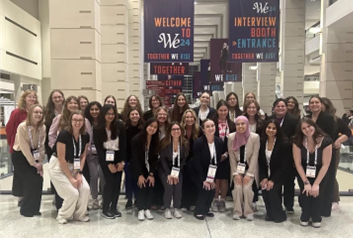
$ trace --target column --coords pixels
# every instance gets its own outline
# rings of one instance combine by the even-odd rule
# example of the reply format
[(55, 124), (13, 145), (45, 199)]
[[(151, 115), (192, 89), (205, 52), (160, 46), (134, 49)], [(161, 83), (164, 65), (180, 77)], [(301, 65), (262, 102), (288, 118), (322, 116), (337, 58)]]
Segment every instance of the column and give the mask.
[(280, 61), (282, 73), (281, 80), (281, 89), (283, 97), (294, 96), (298, 100), (301, 109), (303, 102), (304, 80), (305, 45), (305, 24), (306, 0), (285, 0), (282, 5), (281, 18), (281, 25), (282, 29), (281, 40), (282, 44), (281, 51), (282, 60)]
[(101, 0), (101, 16), (102, 38), (102, 101), (108, 95), (114, 95), (117, 100), (118, 111), (121, 111), (124, 105), (126, 99), (129, 95), (129, 72), (128, 67), (129, 57), (128, 34), (129, 36), (128, 21), (129, 17), (128, 10), (128, 0)]
[(236, 83), (232, 83), (232, 92), (236, 93), (238, 95), (239, 103), (239, 104), (242, 108), (243, 102), (243, 91), (242, 82), (238, 82)]
[(275, 99), (275, 89), (276, 67), (276, 63), (257, 63), (257, 76), (258, 86), (257, 95), (257, 99), (263, 111), (269, 115), (271, 115), (271, 111), (273, 103)]
[[(242, 63), (242, 85), (243, 89), (241, 95), (237, 94), (239, 98), (240, 102), (240, 105), (244, 105), (243, 104), (243, 100), (244, 96), (247, 92), (255, 92), (255, 95), (256, 93), (258, 88), (257, 75), (257, 63)], [(242, 100), (242, 104), (241, 104), (241, 100)]]
[(51, 87), (53, 89), (59, 89), (63, 91), (66, 97), (72, 95), (86, 95), (90, 100), (101, 100), (101, 37), (100, 12), (99, 4), (97, 0), (80, 0), (76, 1), (66, 0), (51, 0), (49, 3), (49, 25), (50, 31)]

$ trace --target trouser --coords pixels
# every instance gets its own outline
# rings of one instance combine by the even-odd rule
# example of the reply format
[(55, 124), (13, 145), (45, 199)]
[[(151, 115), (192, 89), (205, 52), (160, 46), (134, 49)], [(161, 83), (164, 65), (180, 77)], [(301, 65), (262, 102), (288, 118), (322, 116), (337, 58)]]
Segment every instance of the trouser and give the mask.
[(268, 191), (266, 190), (262, 190), (262, 196), (266, 207), (267, 215), (271, 219), (280, 221), (286, 219), (286, 215), (282, 207), (281, 194), (282, 184), (280, 183), (275, 183), (272, 189)]
[(198, 192), (197, 188), (193, 182), (193, 180), (192, 176), (194, 172), (193, 167), (187, 163), (184, 167), (183, 170), (182, 192), (181, 207), (188, 208), (189, 210), (190, 206), (195, 206), (197, 197), (198, 195), (197, 190)]
[(125, 187), (126, 197), (128, 200), (132, 200), (134, 194), (135, 201), (137, 198), (137, 196), (139, 188), (129, 169), (129, 163), (127, 162), (124, 167), (125, 177)]
[(252, 190), (254, 194), (253, 199), (254, 204), (255, 203), (258, 202), (259, 190), (258, 186), (257, 185), (255, 179), (252, 185)]
[(20, 211), (21, 215), (33, 215), (39, 212), (40, 208), (42, 191), (43, 185), (43, 177), (37, 173), (37, 169), (29, 164), (26, 158), (21, 151), (14, 151), (12, 155), (14, 159), (12, 160), (16, 163), (16, 168), (20, 181), (22, 181), (23, 189), (23, 202)]
[[(334, 202), (338, 203), (340, 201), (339, 190), (339, 184), (336, 177), (335, 178), (334, 186), (333, 201)], [(339, 166), (340, 158), (340, 149), (338, 149), (335, 154), (336, 158), (335, 156), (336, 161), (335, 168), (335, 176), (336, 176), (337, 175), (337, 171)]]
[(195, 208), (194, 215), (205, 215), (208, 213), (212, 202), (215, 194), (215, 189), (207, 190), (206, 191), (203, 187), (203, 184), (201, 183), (199, 188), (198, 189), (198, 194), (196, 202), (196, 206)]
[(163, 206), (163, 200), (164, 188), (161, 181), (159, 176), (157, 172), (157, 170), (154, 174), (155, 183), (154, 187), (153, 198), (152, 204), (158, 206)]
[(105, 181), (104, 175), (101, 168), (100, 167), (97, 155), (92, 155), (87, 157), (87, 163), (89, 168), (90, 176), (90, 184), (91, 194), (93, 199), (97, 199), (98, 197), (98, 177), (101, 190), (101, 192), (103, 192)]
[(149, 210), (151, 207), (153, 196), (154, 191), (154, 187), (150, 187), (147, 183), (145, 185), (146, 187), (139, 188), (138, 193), (137, 200), (138, 210)]
[[(90, 188), (84, 176), (82, 176), (82, 185), (77, 189), (71, 184), (69, 180), (61, 169), (59, 161), (57, 157), (52, 156), (48, 166), (49, 174), (53, 184), (54, 185), (59, 196), (63, 198), (63, 203), (61, 207), (58, 212), (58, 217), (66, 219), (73, 217), (74, 219), (81, 220), (85, 217), (89, 200)], [(68, 163), (69, 169), (73, 176), (77, 175), (76, 174), (73, 169), (73, 164)]]
[(325, 188), (321, 190), (320, 191), (320, 196), (322, 197), (321, 201), (322, 203), (321, 212), (321, 216), (330, 217), (331, 215), (334, 189), (335, 173), (335, 169), (336, 159), (335, 157), (336, 153), (336, 149), (332, 149), (332, 156), (329, 168), (325, 176), (321, 182), (320, 187)]
[(173, 199), (173, 207), (179, 209), (180, 209), (182, 196), (182, 185), (183, 181), (182, 177), (183, 177), (181, 172), (179, 176), (179, 181), (176, 185), (172, 185), (168, 184), (167, 180), (167, 176), (164, 172), (159, 170), (159, 175), (164, 188), (164, 196), (163, 194), (164, 205), (165, 209), (170, 208), (172, 197)]
[(89, 156), (86, 156), (85, 162), (82, 172), (83, 172), (83, 176), (84, 176), (88, 184), (90, 185), (90, 172), (87, 159)]
[[(246, 185), (239, 185), (235, 184), (234, 189), (232, 192), (234, 201), (234, 212), (238, 214), (236, 215), (242, 216), (242, 215), (246, 216), (252, 214), (253, 214), (252, 205), (254, 193), (252, 189), (253, 181), (254, 183), (254, 178), (251, 178), (249, 183)], [(244, 205), (244, 211), (242, 211), (242, 202)]]
[[(300, 219), (301, 221), (306, 222), (310, 220), (311, 217), (313, 223), (314, 222), (320, 222), (322, 221), (321, 214), (321, 199), (322, 201), (321, 192), (321, 184), (320, 187), (320, 195), (316, 198), (312, 196), (306, 196), (306, 193), (300, 193), (299, 198), (299, 199), (301, 203), (302, 213)], [(300, 191), (304, 191), (304, 185), (301, 179), (298, 179), (299, 183)], [(312, 185), (315, 180), (316, 179), (308, 179)]]
[(103, 196), (103, 211), (106, 211), (112, 209), (117, 209), (117, 205), (120, 192), (121, 188), (121, 184), (122, 172), (112, 173), (107, 169), (108, 170), (103, 170), (104, 175), (105, 179), (105, 184), (103, 193), (102, 198)]
[(23, 183), (21, 180), (21, 176), (20, 178), (19, 173), (21, 172), (17, 171), (17, 164), (18, 164), (14, 157), (14, 155), (12, 152), (11, 157), (12, 163), (14, 168), (13, 173), (13, 178), (12, 191), (12, 195), (16, 196), (17, 197), (23, 197), (24, 195), (23, 187)]
[(296, 171), (295, 168), (291, 167), (288, 171), (288, 172), (284, 178), (284, 185), (283, 183), (284, 188), (284, 192), (283, 203), (287, 210), (289, 210), (293, 209), (294, 203), (295, 187), (295, 183), (294, 183)]

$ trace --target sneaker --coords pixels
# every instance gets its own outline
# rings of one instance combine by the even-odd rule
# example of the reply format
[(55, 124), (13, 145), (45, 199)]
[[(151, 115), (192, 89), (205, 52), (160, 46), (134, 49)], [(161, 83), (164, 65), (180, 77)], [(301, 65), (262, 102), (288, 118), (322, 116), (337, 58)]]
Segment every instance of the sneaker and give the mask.
[(219, 212), (225, 212), (226, 210), (225, 200), (221, 200), (219, 203)]
[(122, 215), (122, 214), (119, 210), (115, 209), (111, 209), (111, 213), (115, 216), (113, 217), (121, 217)]
[(180, 211), (178, 210), (180, 209), (174, 209), (174, 214), (173, 212), (174, 217), (179, 219), (182, 218), (182, 215)]
[(58, 216), (56, 219), (57, 220), (59, 224), (67, 224), (67, 220), (63, 218)]
[(101, 209), (100, 208), (100, 207), (99, 203), (97, 199), (93, 199), (92, 209), (95, 210)]
[(253, 212), (257, 212), (258, 211), (257, 204), (258, 203), (254, 202), (252, 204), (252, 208)]
[(144, 211), (145, 210), (139, 210), (138, 213), (138, 220), (140, 221), (144, 221), (145, 220)]
[(246, 216), (246, 220), (249, 221), (253, 221), (254, 219), (254, 218), (253, 214), (250, 214)]
[(150, 211), (150, 209), (149, 211), (148, 209), (144, 211), (144, 214), (147, 219), (150, 220), (154, 218)]
[(315, 228), (320, 228), (321, 226), (321, 222), (312, 222), (312, 226)]
[(304, 222), (300, 220), (300, 225), (303, 226), (308, 226), (309, 224), (309, 222), (308, 221)]
[(131, 209), (133, 204), (131, 199), (128, 199), (128, 200), (125, 206), (126, 209)]
[(238, 214), (234, 213), (233, 212), (232, 219), (235, 220), (240, 220), (240, 216)]
[(90, 219), (89, 216), (86, 216), (82, 219), (75, 219), (75, 220), (83, 222), (87, 222), (91, 220)]
[(214, 212), (218, 212), (219, 208), (219, 201), (216, 199), (215, 198), (212, 204), (212, 211)]
[(101, 216), (107, 219), (115, 219), (115, 215), (110, 211), (108, 210), (106, 211), (102, 211), (102, 212)]
[(195, 206), (190, 206), (190, 211), (194, 211), (195, 210)]
[(338, 210), (339, 208), (339, 203), (335, 202), (333, 202), (332, 205), (332, 210)]
[(170, 209), (166, 209), (164, 214), (166, 219), (172, 219), (172, 215)]
[(183, 212), (187, 212), (187, 208), (181, 208), (182, 213)]

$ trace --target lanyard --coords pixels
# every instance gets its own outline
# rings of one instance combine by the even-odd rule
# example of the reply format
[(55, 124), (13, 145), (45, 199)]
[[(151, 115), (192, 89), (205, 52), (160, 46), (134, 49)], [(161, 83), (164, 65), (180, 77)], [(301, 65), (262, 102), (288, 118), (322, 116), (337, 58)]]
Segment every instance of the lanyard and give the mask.
[(241, 157), (240, 152), (241, 149), (239, 147), (239, 154), (240, 162), (245, 163), (247, 163), (246, 154), (246, 146), (245, 144), (244, 152), (244, 156), (243, 161), (241, 161)]
[(285, 117), (284, 116), (280, 123), (280, 126), (281, 128), (284, 122)]
[(268, 158), (267, 154), (268, 148), (268, 139), (266, 142), (265, 153), (267, 161), (267, 165), (269, 169), (270, 165), (270, 162), (271, 156), (275, 146), (276, 141), (276, 137), (274, 140), (274, 141), (271, 151), (269, 158)]
[[(216, 150), (215, 143), (214, 141), (213, 152), (213, 158), (211, 158), (210, 163), (211, 165), (213, 161), (214, 158), (214, 165), (217, 165), (216, 154)], [(210, 147), (209, 148), (210, 150)]]
[(36, 149), (39, 150), (40, 146), (40, 140), (39, 131), (38, 134), (38, 147), (36, 148), (34, 147), (32, 134), (30, 128), (30, 126), (28, 126), (28, 131), (31, 145), (32, 149)]
[[(307, 139), (305, 139), (305, 145), (307, 152), (307, 165), (309, 165), (310, 155), (309, 157), (309, 152), (308, 148)], [(318, 147), (316, 143), (315, 152), (315, 157), (314, 164), (316, 167), (317, 163), (317, 151)]]
[[(177, 166), (179, 169), (180, 165), (180, 144), (178, 144), (178, 154), (177, 158), (178, 156), (177, 161)], [(174, 167), (175, 163), (175, 158), (173, 157), (173, 153), (174, 149), (173, 146), (173, 142), (172, 144), (172, 167)]]
[(76, 146), (74, 136), (72, 137), (74, 149), (74, 159), (75, 157), (78, 158), (80, 158), (81, 154), (82, 146), (81, 133), (79, 136), (79, 153), (77, 157), (76, 157), (76, 151), (77, 153)]
[(150, 171), (150, 167), (148, 159), (149, 161), (149, 147), (146, 151), (145, 149), (145, 164), (148, 171), (149, 173)]

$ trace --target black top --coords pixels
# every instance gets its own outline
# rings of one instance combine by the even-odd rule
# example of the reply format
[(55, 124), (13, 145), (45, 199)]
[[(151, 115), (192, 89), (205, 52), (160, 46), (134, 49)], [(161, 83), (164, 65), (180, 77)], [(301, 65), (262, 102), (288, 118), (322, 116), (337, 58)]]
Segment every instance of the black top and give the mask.
[[(316, 121), (316, 124), (334, 141), (336, 140), (337, 136), (335, 130), (335, 122), (332, 116), (328, 114), (321, 111)], [(311, 118), (313, 114), (309, 114), (308, 117)]]
[(133, 177), (137, 180), (138, 180), (139, 176), (142, 175), (146, 178), (148, 177), (149, 173), (155, 173), (158, 159), (158, 155), (154, 150), (150, 149), (149, 152), (149, 160), (148, 158), (149, 163), (150, 171), (147, 170), (145, 163), (145, 145), (143, 145), (143, 140), (142, 142), (141, 134), (139, 134), (132, 138), (131, 144), (132, 154), (129, 167)]
[[(209, 112), (207, 116), (208, 119), (212, 119), (216, 113), (216, 110), (214, 108), (210, 107), (207, 108), (209, 108)], [(200, 106), (196, 108), (193, 108), (193, 109), (195, 112), (197, 117), (199, 118), (199, 112), (200, 108)], [(200, 127), (202, 125), (202, 121), (199, 119), (199, 121)]]
[[(165, 175), (169, 175), (171, 172), (172, 166), (177, 167), (178, 167), (178, 161), (177, 157), (175, 160), (175, 164), (173, 166), (172, 163), (173, 143), (170, 144), (160, 151), (160, 158), (159, 169), (162, 170)], [(186, 161), (186, 149), (182, 144), (180, 147), (180, 157), (181, 155), (180, 164), (180, 171), (182, 171)]]
[[(196, 139), (194, 141), (193, 136), (193, 134), (192, 134), (189, 140), (189, 147), (188, 149), (189, 151), (186, 162), (187, 164), (191, 159), (192, 157), (193, 159), (193, 146)], [(199, 133), (198, 138), (202, 136), (203, 135), (203, 131), (201, 127), (199, 127)], [(187, 136), (184, 137), (188, 140)]]
[[(281, 126), (283, 134), (288, 138), (290, 139), (295, 135), (297, 126), (300, 118), (297, 117), (289, 114), (290, 113), (287, 113), (284, 118), (284, 120), (282, 126)], [(277, 115), (272, 115), (269, 119), (277, 119), (276, 116)]]
[(143, 115), (144, 121), (148, 121), (147, 120), (154, 117), (154, 114), (152, 110), (150, 110), (146, 111)]
[(272, 151), (270, 162), (270, 176), (268, 176), (268, 168), (266, 154), (265, 152), (266, 148), (266, 142), (262, 140), (260, 145), (259, 158), (259, 182), (266, 178), (273, 181), (275, 183), (282, 182), (289, 168), (293, 164), (292, 157), (292, 149), (291, 145), (287, 139), (283, 140), (277, 140), (274, 146), (273, 153)]
[[(333, 143), (332, 139), (328, 136), (325, 136), (323, 139), (321, 146), (317, 149), (317, 157), (316, 174), (316, 178), (322, 166), (322, 158), (323, 150), (328, 146)], [(301, 149), (301, 163), (303, 168), (306, 174), (307, 158), (307, 149), (302, 145), (300, 149)], [(315, 152), (309, 154), (309, 164), (310, 166), (314, 166), (315, 154)]]
[(130, 126), (130, 127), (126, 129), (127, 148), (127, 153), (126, 162), (130, 162), (130, 161), (132, 154), (131, 144), (132, 138), (138, 134), (138, 133), (142, 130), (137, 127), (139, 126)]
[[(206, 179), (210, 163), (212, 158), (211, 158), (208, 144), (207, 139), (205, 135), (195, 140), (193, 148), (193, 165), (196, 171), (195, 178), (198, 184), (202, 184)], [(221, 156), (227, 151), (225, 151), (224, 142), (219, 138), (220, 137), (214, 136), (214, 142), (216, 150), (217, 161), (217, 165), (219, 165), (221, 160)]]
[(350, 129), (345, 122), (341, 118), (337, 117), (337, 122), (335, 136), (336, 134), (336, 138), (337, 140), (340, 136), (339, 135), (340, 132), (342, 135), (346, 135), (349, 139), (351, 136), (351, 131)]
[[(65, 149), (65, 160), (69, 163), (74, 163), (74, 158), (78, 156), (79, 152), (79, 138), (78, 141), (74, 140), (76, 148), (75, 157), (74, 154), (73, 136), (69, 131), (65, 130), (61, 130), (58, 136), (52, 151), (58, 155), (57, 150), (57, 142), (61, 142), (61, 143), (65, 144), (66, 148)], [(81, 135), (81, 142), (82, 140), (81, 147), (81, 155), (83, 154), (86, 146), (86, 144), (88, 144), (90, 140), (90, 136), (86, 133), (87, 134)]]

